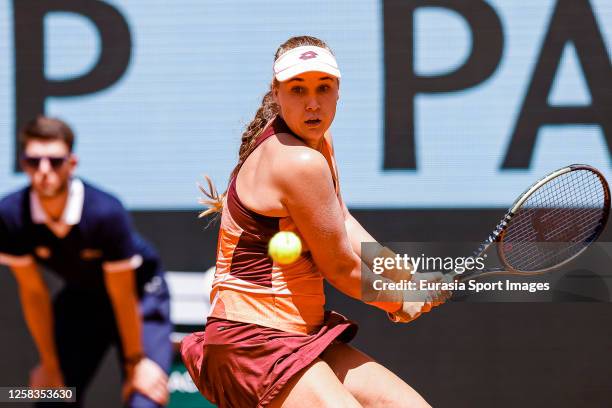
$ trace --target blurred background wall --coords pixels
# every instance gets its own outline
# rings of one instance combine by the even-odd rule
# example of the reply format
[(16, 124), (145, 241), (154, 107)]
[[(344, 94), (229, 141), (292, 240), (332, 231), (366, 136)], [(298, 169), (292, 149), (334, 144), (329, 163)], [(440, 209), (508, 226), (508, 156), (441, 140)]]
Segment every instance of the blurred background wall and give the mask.
[[(538, 0), (533, 2), (465, 0), (312, 1), (308, 2), (252, 1), (4, 0), (0, 2), (0, 196), (26, 184), (25, 176), (16, 169), (16, 129), (39, 112), (65, 119), (76, 131), (80, 176), (118, 195), (132, 212), (137, 229), (157, 246), (169, 271), (204, 271), (214, 264), (217, 226), (198, 219), (197, 182), (205, 172), (223, 188), (236, 161), (241, 131), (253, 115), (270, 83), (274, 50), (290, 36), (308, 34), (323, 38), (335, 52), (342, 70), (341, 97), (332, 130), (344, 199), (354, 214), (376, 238), (385, 241), (479, 241), (485, 237), (517, 195), (541, 175), (569, 163), (590, 163), (610, 178), (612, 138), (612, 3), (605, 0)], [(362, 329), (354, 343), (404, 378), (435, 407), (607, 406), (612, 390), (608, 382), (612, 311), (606, 298), (583, 298), (589, 302), (498, 304), (465, 302), (449, 304), (407, 326), (393, 326), (381, 313), (329, 289), (329, 305), (359, 322)], [(0, 385), (24, 385), (37, 356), (21, 315), (14, 281), (8, 270), (0, 267), (0, 363)], [(88, 408), (119, 406), (117, 369), (112, 352), (105, 361), (90, 393)]]

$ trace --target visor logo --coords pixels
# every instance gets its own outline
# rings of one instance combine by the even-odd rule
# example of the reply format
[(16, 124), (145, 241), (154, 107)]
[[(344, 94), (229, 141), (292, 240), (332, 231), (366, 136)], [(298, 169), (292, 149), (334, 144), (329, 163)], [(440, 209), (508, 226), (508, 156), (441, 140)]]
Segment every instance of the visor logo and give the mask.
[(319, 55), (316, 52), (312, 51), (306, 51), (308, 52), (304, 52), (299, 58), (303, 60), (307, 60), (310, 59), (315, 58)]

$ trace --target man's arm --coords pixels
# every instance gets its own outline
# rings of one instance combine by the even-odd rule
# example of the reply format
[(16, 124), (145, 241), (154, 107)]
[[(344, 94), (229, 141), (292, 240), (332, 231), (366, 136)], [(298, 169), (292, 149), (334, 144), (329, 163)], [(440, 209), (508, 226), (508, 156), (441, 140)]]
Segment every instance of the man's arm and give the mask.
[(141, 335), (142, 329), (135, 282), (135, 269), (127, 268), (110, 271), (106, 269), (104, 274), (106, 289), (112, 304), (116, 322), (122, 344), (123, 352), (127, 363), (132, 365), (138, 362), (144, 355), (142, 345)]
[(132, 391), (137, 390), (159, 404), (165, 405), (168, 401), (167, 374), (154, 362), (145, 357), (142, 342), (142, 320), (139, 309), (136, 289), (135, 270), (129, 266), (130, 261), (125, 261), (123, 266), (119, 263), (106, 264), (104, 273), (106, 289), (110, 298), (125, 357), (125, 363), (126, 381), (123, 391), (124, 398), (128, 398)]
[(58, 387), (64, 385), (57, 355), (53, 325), (54, 321), (52, 311), (51, 298), (47, 287), (35, 262), (33, 261), (16, 265), (12, 265), (11, 269), (18, 283), (20, 299), (26, 323), (39, 353), (41, 365), (33, 370), (30, 382), (30, 386), (45, 387)]
[(133, 237), (133, 228), (128, 214), (119, 201), (109, 200), (106, 212), (99, 231), (100, 238), (103, 243), (104, 260), (103, 265), (105, 285), (112, 307), (125, 359), (125, 369), (126, 377), (123, 388), (123, 396), (126, 400), (132, 392), (136, 390), (158, 403), (164, 405), (168, 400), (167, 376), (164, 370), (156, 363), (145, 357), (142, 339), (142, 319), (137, 298), (136, 277), (136, 272), (143, 260), (136, 247)]

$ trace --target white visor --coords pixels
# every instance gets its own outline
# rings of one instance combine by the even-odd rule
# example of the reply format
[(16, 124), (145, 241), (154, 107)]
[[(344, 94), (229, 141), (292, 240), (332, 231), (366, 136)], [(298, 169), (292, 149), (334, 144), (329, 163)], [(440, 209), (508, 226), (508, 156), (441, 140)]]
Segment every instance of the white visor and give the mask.
[(341, 77), (339, 69), (335, 58), (330, 52), (323, 48), (314, 46), (302, 46), (290, 50), (281, 55), (276, 61), (273, 68), (275, 77), (278, 81), (282, 82), (302, 73), (315, 71), (327, 73), (334, 77), (339, 78)]

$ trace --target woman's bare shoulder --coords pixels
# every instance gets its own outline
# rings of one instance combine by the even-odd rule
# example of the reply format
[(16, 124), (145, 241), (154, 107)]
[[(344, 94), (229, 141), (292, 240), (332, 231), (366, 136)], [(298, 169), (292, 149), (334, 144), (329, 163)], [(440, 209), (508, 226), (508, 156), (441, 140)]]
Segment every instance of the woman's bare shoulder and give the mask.
[(271, 146), (274, 150), (274, 160), (276, 165), (285, 171), (294, 172), (302, 172), (311, 170), (319, 167), (326, 168), (327, 165), (324, 156), (318, 151), (306, 145), (301, 141), (289, 135), (279, 134), (275, 145)]

